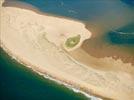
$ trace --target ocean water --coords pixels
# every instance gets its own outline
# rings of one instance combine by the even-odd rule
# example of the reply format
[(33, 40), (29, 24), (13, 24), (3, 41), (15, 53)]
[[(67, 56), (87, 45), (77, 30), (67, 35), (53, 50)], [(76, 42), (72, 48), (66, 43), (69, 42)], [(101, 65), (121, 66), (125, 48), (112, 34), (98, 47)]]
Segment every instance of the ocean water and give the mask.
[[(99, 36), (104, 42), (109, 42), (109, 45), (120, 45), (124, 46), (129, 49), (129, 52), (130, 50), (133, 56), (134, 54), (131, 48), (134, 47), (134, 32), (134, 28), (133, 24), (134, 14), (133, 12), (134, 8), (134, 4), (133, 0), (6, 0), (9, 1), (19, 1), (30, 4), (35, 7), (40, 11), (56, 15), (63, 16), (79, 20), (85, 23), (86, 24), (88, 29), (90, 29), (93, 34), (97, 34), (96, 36), (87, 41), (90, 41), (85, 45), (95, 45), (89, 43), (95, 43)], [(76, 93), (63, 86), (42, 77), (33, 72), (9, 57), (1, 48), (0, 51), (0, 100), (88, 100), (90, 99), (79, 93)], [(100, 47), (98, 50), (101, 50)], [(104, 47), (102, 50), (106, 47), (102, 46)], [(95, 47), (97, 47), (96, 44)], [(116, 49), (115, 47), (114, 50)], [(127, 43), (127, 47), (126, 46)]]
[(55, 82), (45, 78), (44, 77), (39, 75), (22, 65), (17, 62), (9, 56), (0, 48), (0, 100), (89, 100), (91, 99), (84, 96), (84, 95), (80, 93), (76, 93), (62, 85), (60, 85)]
[(114, 44), (126, 44), (133, 45), (134, 43), (134, 23), (130, 23), (132, 24), (129, 24), (116, 30), (114, 30), (107, 33), (109, 34), (106, 34), (106, 36), (109, 41), (110, 42)]
[[(102, 34), (106, 34), (113, 33), (114, 36), (115, 34), (115, 32), (112, 32), (118, 30), (123, 27), (124, 28), (125, 26), (134, 28), (133, 23), (134, 25), (134, 0), (16, 0), (18, 1), (22, 1), (22, 2), (30, 4), (35, 7), (39, 10), (43, 12), (67, 17), (79, 20), (83, 22), (88, 26), (89, 24), (89, 31), (90, 29), (93, 34), (98, 34), (98, 35)], [(134, 38), (134, 30), (133, 31), (131, 35), (129, 32), (127, 32), (125, 33), (131, 36), (132, 34)], [(111, 42), (115, 41), (114, 40), (114, 38), (110, 38)], [(134, 44), (133, 42), (129, 42), (126, 43)], [(125, 38), (123, 43), (128, 40), (128, 37), (126, 41)], [(117, 34), (119, 38), (118, 32), (116, 32), (116, 36)], [(128, 24), (132, 24), (133, 25), (131, 25)], [(133, 41), (134, 39), (133, 37), (133, 40), (131, 39)], [(100, 31), (95, 31), (98, 30)], [(110, 36), (112, 35), (107, 35)], [(107, 40), (106, 42), (108, 42)]]
[(17, 1), (21, 1), (32, 5), (33, 6), (37, 7), (40, 11), (54, 14), (64, 16), (73, 18), (78, 19), (83, 21), (94, 20), (98, 19), (98, 18), (108, 14), (109, 12), (120, 15), (118, 14), (127, 13), (123, 11), (126, 7), (133, 8), (134, 4), (133, 0), (83, 0), (85, 1), (81, 0), (15, 0)]

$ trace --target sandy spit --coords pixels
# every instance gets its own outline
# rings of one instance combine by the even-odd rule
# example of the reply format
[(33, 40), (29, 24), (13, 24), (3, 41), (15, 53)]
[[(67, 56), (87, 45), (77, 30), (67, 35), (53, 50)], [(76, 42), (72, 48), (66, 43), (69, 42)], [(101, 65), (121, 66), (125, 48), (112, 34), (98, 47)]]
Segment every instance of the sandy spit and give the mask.
[[(86, 92), (86, 93), (93, 94), (107, 98), (111, 99), (120, 100), (133, 100), (134, 98), (134, 78), (133, 74), (131, 74), (122, 70), (121, 71), (109, 70), (111, 71), (106, 71), (95, 68), (93, 68), (91, 64), (87, 66), (79, 62), (78, 62), (71, 57), (61, 48), (66, 39), (71, 36), (76, 36), (74, 35), (80, 34), (82, 38), (81, 39), (79, 44), (75, 47), (73, 52), (75, 52), (71, 54), (75, 57), (76, 57), (77, 50), (85, 39), (90, 38), (91, 34), (87, 29), (86, 29), (84, 24), (76, 21), (50, 16), (44, 15), (40, 15), (32, 11), (20, 8), (10, 7), (2, 7), (1, 12), (1, 31), (0, 35), (1, 45), (2, 47), (6, 48), (7, 52), (16, 58), (21, 62), (26, 65), (31, 67), (31, 68), (37, 72), (39, 72), (44, 74), (49, 75), (56, 79), (64, 82), (77, 88)], [(99, 67), (108, 66), (103, 64), (106, 64), (104, 63), (100, 63)], [(113, 62), (110, 63), (113, 64)]]

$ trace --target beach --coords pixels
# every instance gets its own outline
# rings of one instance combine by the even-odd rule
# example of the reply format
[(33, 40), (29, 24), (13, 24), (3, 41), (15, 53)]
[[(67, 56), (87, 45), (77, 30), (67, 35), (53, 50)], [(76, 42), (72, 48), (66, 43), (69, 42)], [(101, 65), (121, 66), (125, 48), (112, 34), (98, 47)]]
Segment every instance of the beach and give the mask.
[[(124, 63), (120, 60), (115, 60), (110, 57), (101, 58), (97, 58), (90, 56), (84, 51), (80, 48), (84, 40), (89, 39), (92, 35), (90, 31), (86, 29), (84, 24), (80, 22), (69, 19), (62, 18), (48, 15), (41, 15), (31, 10), (21, 8), (17, 7), (1, 7), (1, 34), (0, 32), (1, 37), (0, 39), (1, 43), (1, 47), (11, 56), (16, 58), (20, 62), (30, 68), (36, 72), (44, 75), (48, 75), (53, 78), (83, 91), (89, 94), (95, 95), (104, 99), (125, 100), (130, 100), (134, 99), (134, 66), (129, 63)], [(66, 40), (70, 37), (77, 36), (75, 35), (80, 35), (80, 40), (78, 44), (73, 48), (69, 49), (64, 46)]]

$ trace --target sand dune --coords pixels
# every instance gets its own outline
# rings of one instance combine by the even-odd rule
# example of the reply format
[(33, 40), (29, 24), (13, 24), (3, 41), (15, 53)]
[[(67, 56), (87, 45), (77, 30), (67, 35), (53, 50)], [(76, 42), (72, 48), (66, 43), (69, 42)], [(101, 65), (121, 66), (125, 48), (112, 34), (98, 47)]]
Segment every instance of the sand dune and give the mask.
[[(99, 59), (90, 57), (87, 57), (88, 58), (92, 60), (88, 64), (84, 63), (85, 59), (81, 63), (76, 61), (82, 61), (81, 58), (86, 57), (85, 52), (79, 48), (82, 43), (85, 39), (90, 38), (91, 34), (85, 27), (83, 23), (71, 20), (45, 15), (40, 15), (32, 11), (24, 9), (12, 7), (2, 7), (1, 12), (1, 39), (1, 46), (11, 55), (15, 57), (22, 62), (33, 69), (37, 72), (39, 72), (43, 74), (47, 74), (54, 78), (62, 81), (86, 92), (87, 93), (97, 95), (106, 98), (118, 100), (133, 100), (134, 98), (134, 69), (131, 65), (125, 65), (120, 61), (115, 61), (110, 58)], [(68, 37), (74, 36), (79, 34), (81, 37), (79, 44), (75, 47), (69, 52), (62, 49), (64, 43)], [(113, 66), (114, 70), (102, 70), (98, 67), (103, 67), (104, 69), (108, 66)], [(122, 70), (116, 70), (116, 67), (120, 69)], [(94, 63), (97, 62), (97, 64)]]

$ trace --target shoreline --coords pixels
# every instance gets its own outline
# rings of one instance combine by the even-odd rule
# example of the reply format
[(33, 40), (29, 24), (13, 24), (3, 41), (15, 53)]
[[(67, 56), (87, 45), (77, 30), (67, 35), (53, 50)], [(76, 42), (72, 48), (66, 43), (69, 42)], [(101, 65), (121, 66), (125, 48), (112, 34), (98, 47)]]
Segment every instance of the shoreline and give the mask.
[[(55, 49), (56, 47), (53, 47), (53, 45), (52, 45), (52, 47), (46, 49), (46, 48), (43, 47), (44, 44), (49, 47), (51, 45), (47, 43), (45, 40), (40, 40), (41, 37), (39, 37), (39, 40), (33, 38), (37, 38), (33, 36), (36, 36), (33, 31), (33, 33), (30, 31), (31, 33), (29, 33), (31, 38), (28, 38), (28, 37), (21, 37), (21, 36), (18, 37), (18, 34), (16, 35), (16, 31), (15, 30), (13, 30), (11, 32), (13, 32), (14, 33), (14, 36), (17, 36), (18, 39), (18, 41), (21, 41), (22, 42), (22, 44), (18, 44), (16, 43), (17, 42), (17, 40), (14, 41), (12, 41), (12, 43), (10, 44), (11, 41), (10, 41), (10, 39), (13, 40), (14, 40), (12, 37), (11, 38), (7, 36), (10, 35), (10, 32), (9, 31), (3, 30), (6, 31), (5, 34), (3, 33), (3, 39), (6, 45), (3, 44), (3, 46), (5, 46), (5, 48), (8, 47), (8, 50), (10, 48), (9, 53), (14, 53), (14, 54), (11, 54), (18, 58), (15, 59), (20, 60), (23, 64), (27, 64), (25, 65), (26, 67), (30, 67), (32, 65), (31, 69), (35, 69), (35, 71), (46, 74), (50, 75), (50, 78), (52, 76), (52, 78), (57, 79), (57, 80), (61, 80), (63, 82), (65, 81), (67, 84), (69, 84), (77, 88), (87, 92), (87, 94), (92, 94), (96, 96), (98, 95), (98, 97), (102, 97), (102, 98), (105, 98), (106, 97), (106, 100), (108, 100), (108, 98), (115, 98), (118, 99), (124, 98), (132, 98), (133, 96), (130, 94), (130, 97), (128, 97), (128, 95), (124, 93), (122, 93), (122, 90), (119, 91), (119, 93), (114, 93), (115, 91), (113, 90), (110, 91), (110, 87), (109, 86), (105, 88), (105, 84), (107, 84), (107, 82), (111, 82), (111, 80), (109, 80), (110, 77), (112, 79), (112, 77), (116, 77), (114, 75), (116, 75), (116, 74), (110, 74), (114, 76), (107, 77), (105, 74), (105, 73), (109, 73), (109, 72), (102, 71), (93, 69), (92, 66), (89, 66), (89, 68), (86, 68), (84, 66), (81, 66), (81, 65), (74, 63), (74, 61), (72, 61), (72, 59), (70, 60), (70, 58), (69, 57), (67, 58), (67, 56), (65, 57), (65, 59), (67, 62), (65, 62), (63, 64), (60, 64), (54, 61), (54, 59), (51, 59), (56, 56), (58, 58), (58, 57), (61, 57), (61, 59), (59, 59), (57, 61), (59, 60), (59, 62), (62, 61), (62, 59), (66, 54), (63, 53), (62, 51), (59, 50), (58, 51), (53, 51), (55, 56), (51, 55), (51, 49), (50, 48), (52, 48), (52, 50)], [(44, 62), (45, 59), (45, 56), (41, 56), (40, 54), (44, 54), (45, 52), (38, 51), (40, 54), (37, 55), (34, 55), (34, 52), (36, 53), (36, 51), (33, 51), (33, 49), (37, 49), (37, 50), (40, 50), (42, 48), (42, 49), (47, 51), (47, 49), (49, 49), (50, 51), (45, 53), (50, 53), (50, 55), (49, 56), (46, 56), (47, 57), (52, 56), (52, 58), (50, 58), (51, 61), (53, 61), (52, 63), (55, 63), (50, 66), (50, 64), (48, 64), (48, 66), (50, 66), (51, 68), (46, 67), (45, 69), (44, 65), (47, 66), (47, 63), (51, 63), (50, 61), (49, 62), (47, 62), (47, 59), (46, 61), (47, 63)], [(98, 85), (92, 85), (92, 81), (89, 80), (96, 78), (94, 82), (97, 83)], [(32, 57), (38, 57), (38, 58), (32, 58), (30, 57), (30, 60), (28, 58), (31, 54), (28, 53), (33, 53)], [(36, 61), (39, 58), (42, 62), (31, 63), (31, 61), (33, 62)], [(69, 71), (76, 71), (77, 69), (78, 73), (76, 72), (75, 73), (69, 73)], [(25, 48), (24, 48), (24, 51), (23, 50), (21, 51), (21, 48), (26, 46), (26, 45), (27, 49), (25, 50)], [(29, 43), (28, 46), (32, 45), (31, 48), (30, 47), (27, 47), (27, 45), (25, 43)], [(30, 25), (28, 27), (26, 27), (26, 30), (28, 28), (29, 31)], [(23, 39), (27, 38), (27, 40), (24, 41), (22, 41)], [(129, 94), (130, 91), (129, 91), (129, 88), (128, 91), (125, 92)], [(14, 45), (12, 43), (15, 43), (17, 45), (14, 47)], [(62, 54), (61, 55), (58, 54), (59, 52), (62, 52)], [(127, 73), (125, 73), (126, 76), (125, 77), (128, 77), (129, 76), (129, 73), (128, 76), (127, 76)], [(34, 13), (32, 11), (28, 13), (32, 13), (31, 15)], [(34, 39), (29, 42), (29, 39)], [(106, 78), (106, 82), (103, 80), (103, 78), (105, 79)], [(59, 66), (65, 66), (65, 68)], [(18, 48), (19, 51), (17, 52), (17, 48)], [(105, 84), (103, 85), (103, 81), (104, 81)], [(15, 53), (20, 53), (20, 54), (15, 54)], [(57, 66), (53, 68), (54, 65)], [(85, 73), (85, 71), (87, 71), (88, 70), (88, 72)], [(63, 73), (62, 71), (66, 72), (66, 73)], [(101, 85), (99, 86), (99, 83), (101, 83)], [(19, 47), (19, 45), (23, 45)], [(102, 65), (97, 67), (101, 67)], [(67, 75), (67, 74), (71, 74), (71, 75)], [(91, 78), (89, 76), (91, 74)], [(29, 21), (29, 20), (26, 20), (26, 21)], [(6, 40), (4, 40), (4, 37)], [(19, 38), (22, 38), (19, 40)], [(41, 44), (43, 42), (44, 44)], [(40, 46), (43, 46), (40, 48)], [(39, 56), (41, 56), (40, 59)], [(61, 73), (58, 73), (58, 72), (61, 72)], [(111, 83), (110, 86), (112, 86)], [(127, 88), (124, 88), (126, 90)], [(120, 94), (120, 91), (122, 94)], [(8, 8), (7, 10), (9, 10)], [(10, 21), (12, 20), (10, 19)], [(23, 56), (21, 56), (22, 54)], [(44, 57), (44, 59), (42, 59)], [(55, 58), (55, 60), (57, 59)], [(55, 65), (56, 63), (57, 65)], [(57, 70), (55, 70), (57, 68)], [(52, 71), (51, 69), (53, 69)], [(58, 71), (60, 69), (60, 71)], [(55, 71), (57, 71), (57, 73)], [(62, 74), (63, 76), (61, 76)], [(81, 76), (82, 74), (83, 76)], [(79, 79), (79, 77), (81, 78)], [(130, 86), (132, 85), (130, 84)], [(101, 85), (103, 85), (102, 87)], [(111, 93), (110, 95), (109, 93)], [(125, 96), (123, 94), (125, 94)], [(10, 7), (13, 8), (13, 7)], [(17, 8), (16, 11), (17, 11)], [(12, 23), (12, 22), (9, 22)], [(74, 30), (77, 31), (77, 30)], [(24, 35), (24, 34), (21, 34)], [(57, 56), (56, 53), (57, 53)], [(86, 76), (85, 76), (86, 73)], [(103, 74), (104, 74), (104, 77)], [(121, 77), (122, 78), (123, 76)], [(120, 76), (119, 79), (120, 79)], [(115, 81), (115, 80), (112, 80)], [(133, 93), (133, 90), (132, 90)], [(109, 92), (109, 93), (106, 92)], [(23, 13), (23, 11), (22, 12)], [(42, 35), (42, 33), (41, 34)], [(45, 43), (46, 42), (46, 44)], [(131, 77), (130, 78), (131, 79)]]
[[(89, 39), (89, 37), (82, 42), (84, 43), (79, 44), (78, 47), (79, 47), (89, 55), (99, 59), (111, 58), (112, 56), (112, 59), (116, 61), (116, 60), (120, 60), (123, 62), (121, 63), (127, 64), (131, 64), (132, 67), (134, 67), (134, 62), (132, 62), (134, 57), (132, 56), (131, 58), (133, 59), (128, 60), (124, 59), (123, 52), (124, 53), (125, 53), (124, 55), (128, 57), (127, 58), (131, 55), (126, 52), (122, 51), (120, 52), (122, 53), (117, 53), (120, 51), (116, 50), (115, 51), (111, 48), (113, 50), (111, 50), (106, 47), (105, 48), (105, 50), (103, 46), (103, 51), (107, 52), (108, 51), (111, 53), (106, 53), (98, 51), (99, 47), (98, 49), (99, 46), (95, 45), (90, 42), (92, 42), (92, 38), (98, 38), (96, 34), (96, 33), (97, 32), (98, 32), (98, 30), (100, 31), (102, 30), (98, 29), (98, 27), (96, 32), (95, 32), (94, 31), (95, 31), (93, 27), (87, 24), (88, 23), (77, 19), (76, 19), (64, 16), (56, 15), (57, 14), (48, 13), (40, 11), (41, 10), (36, 7), (30, 4), (28, 4), (24, 2), (20, 1), (16, 1), (14, 0), (12, 1), (8, 0), (4, 0), (3, 7), (12, 7), (19, 8), (23, 9), (30, 10), (40, 15), (50, 16), (51, 18), (51, 16), (63, 19), (65, 19), (73, 21), (79, 22), (85, 25), (84, 27), (89, 31), (90, 31), (90, 28), (93, 28), (91, 32), (92, 33), (90, 37)], [(98, 43), (98, 39), (93, 40), (96, 44), (96, 42), (101, 45), (105, 46), (105, 44), (107, 47), (107, 43), (102, 43), (105, 42), (101, 40), (101, 37), (99, 37), (99, 41)], [(78, 49), (77, 48), (71, 49), (73, 50), (67, 50), (67, 48), (65, 48), (65, 50), (70, 51), (74, 50), (74, 49)], [(120, 49), (115, 46), (110, 46), (116, 49)], [(117, 55), (116, 57), (111, 54)], [(97, 47), (98, 48), (97, 49), (93, 49), (95, 48)], [(93, 33), (92, 32), (93, 30)], [(102, 36), (102, 33), (101, 34)], [(87, 42), (89, 43), (86, 43)], [(91, 52), (88, 52), (89, 51)]]
[(64, 85), (66, 88), (70, 89), (74, 92), (76, 93), (80, 93), (87, 97), (88, 98), (90, 98), (92, 100), (93, 97), (95, 100), (111, 100), (113, 99), (106, 98), (102, 96), (98, 96), (100, 95), (89, 93), (91, 92), (87, 93), (87, 92), (80, 89), (79, 90), (79, 86), (76, 85), (76, 87), (74, 84), (66, 82), (68, 81), (63, 81), (63, 80), (58, 78), (54, 76), (49, 74), (50, 73), (46, 71), (46, 74), (44, 71), (43, 73), (39, 71), (38, 71), (35, 69), (31, 67), (35, 66), (27, 62), (26, 64), (26, 61), (19, 59), (21, 58), (14, 55), (16, 54), (13, 54), (5, 47), (4, 46), (1, 42), (0, 47), (1, 48), (13, 59), (22, 65), (23, 65), (29, 69), (30, 70), (31, 70), (39, 75), (44, 77), (45, 78), (55, 82), (60, 85)]
[[(21, 58), (14, 55), (16, 54), (12, 54), (1, 42), (1, 39), (0, 41), (0, 47), (13, 59), (14, 59), (21, 64), (25, 66), (31, 70), (46, 78), (48, 78), (48, 79), (56, 82), (56, 83), (64, 85), (65, 87), (70, 89), (77, 93), (80, 93), (89, 98), (91, 98), (95, 97), (96, 99), (97, 100), (102, 100), (99, 98), (105, 98), (105, 97), (94, 94), (92, 95), (91, 93), (91, 95), (87, 93), (80, 89), (79, 88), (78, 90), (79, 86), (78, 87), (71, 83), (71, 84), (65, 81), (64, 81), (61, 79), (56, 78), (54, 74), (54, 76), (52, 75), (47, 74), (50, 73), (46, 71), (46, 73), (42, 72), (44, 73), (37, 71), (35, 71), (37, 70), (31, 67), (35, 65), (33, 65), (28, 63), (26, 63), (26, 61), (19, 59)], [(73, 21), (77, 21), (83, 24), (84, 24), (84, 23), (78, 20), (73, 19), (68, 17), (64, 17), (52, 14), (44, 13), (40, 11), (39, 12), (35, 6), (35, 8), (32, 6), (28, 4), (25, 5), (25, 2), (24, 4), (24, 6), (22, 2), (18, 2), (16, 3), (16, 0), (14, 3), (17, 4), (15, 7), (17, 8), (17, 7), (21, 8), (19, 4), (18, 3), (20, 3), (23, 9), (23, 6), (25, 9), (25, 6), (27, 10), (31, 10), (37, 13), (38, 14), (49, 16), (51, 17), (51, 16), (60, 18), (69, 20)], [(10, 6), (12, 7), (12, 2)], [(14, 5), (13, 3), (13, 8), (14, 6)], [(29, 9), (30, 8), (32, 9)], [(99, 97), (96, 97), (97, 96)]]
[[(10, 1), (6, 0), (4, 1), (7, 1), (3, 3), (3, 7), (14, 7), (23, 9), (30, 10), (37, 13), (37, 14), (49, 16), (51, 17), (51, 16), (55, 17), (69, 20), (74, 21), (81, 22), (79, 23), (85, 24), (84, 21), (83, 21), (76, 19), (65, 16), (62, 16), (50, 13), (44, 12), (41, 11), (41, 10), (34, 6), (30, 4), (24, 3), (26, 2), (18, 1), (12, 1), (8, 0)], [(86, 26), (85, 25), (85, 27), (86, 27)]]

